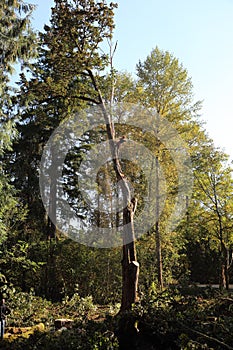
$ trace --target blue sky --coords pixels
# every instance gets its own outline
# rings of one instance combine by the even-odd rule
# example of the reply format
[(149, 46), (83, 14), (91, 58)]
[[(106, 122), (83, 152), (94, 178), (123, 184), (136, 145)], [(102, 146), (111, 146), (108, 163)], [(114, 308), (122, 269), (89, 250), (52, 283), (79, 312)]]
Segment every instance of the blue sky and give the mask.
[[(233, 90), (232, 86), (233, 78), (233, 0), (159, 0), (119, 0), (115, 18), (116, 25), (115, 38), (119, 43), (115, 57), (115, 65), (118, 70), (124, 70), (134, 73), (135, 67), (139, 60), (144, 60), (156, 46), (163, 50), (168, 50), (179, 60), (188, 71), (193, 83), (196, 100), (203, 100), (202, 119), (206, 123), (205, 127), (210, 137), (214, 139), (215, 145), (225, 151), (233, 161)], [(33, 26), (37, 29), (42, 30), (45, 23), (49, 23), (50, 9), (53, 4), (53, 0), (32, 0), (28, 2), (39, 5), (34, 14)]]

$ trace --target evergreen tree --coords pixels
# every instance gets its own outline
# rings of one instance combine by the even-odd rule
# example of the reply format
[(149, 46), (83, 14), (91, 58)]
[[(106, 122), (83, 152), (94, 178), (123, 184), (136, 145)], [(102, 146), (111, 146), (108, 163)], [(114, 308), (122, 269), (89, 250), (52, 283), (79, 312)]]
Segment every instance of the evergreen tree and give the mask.
[[(11, 180), (6, 171), (6, 158), (4, 153), (11, 148), (12, 141), (16, 134), (14, 129), (15, 113), (17, 105), (17, 101), (14, 96), (15, 90), (10, 86), (11, 79), (15, 64), (20, 62), (22, 65), (35, 55), (35, 35), (32, 31), (30, 25), (30, 16), (33, 9), (33, 5), (28, 5), (20, 0), (2, 0), (0, 6), (0, 161), (0, 218), (0, 243), (4, 242), (8, 236), (12, 237), (20, 226), (20, 221), (24, 219), (25, 211), (21, 206), (15, 190), (11, 184)], [(7, 244), (5, 244), (1, 250), (1, 254), (6, 258), (2, 261), (7, 261)]]
[(15, 102), (12, 96), (14, 91), (9, 84), (11, 75), (14, 71), (15, 64), (18, 63), (24, 64), (25, 60), (28, 60), (35, 55), (35, 35), (32, 31), (30, 25), (30, 16), (34, 6), (26, 4), (21, 0), (2, 0), (0, 6), (0, 91), (1, 95), (0, 104), (0, 127), (1, 125), (0, 134), (1, 138), (0, 145), (0, 150), (9, 146), (12, 136), (12, 123), (13, 113), (16, 101)]
[[(31, 127), (38, 123), (43, 130), (42, 120), (46, 120), (45, 125), (50, 124), (53, 129), (57, 126), (60, 120), (70, 112), (74, 112), (87, 101), (89, 105), (101, 105), (102, 112), (105, 120), (106, 135), (109, 140), (115, 142), (116, 138), (111, 116), (107, 110), (101, 89), (102, 83), (101, 73), (108, 66), (108, 56), (101, 53), (100, 45), (104, 39), (111, 39), (114, 26), (113, 19), (113, 11), (116, 6), (112, 3), (108, 6), (104, 1), (96, 3), (95, 1), (56, 1), (52, 11), (51, 26), (45, 26), (45, 34), (41, 36), (43, 45), (40, 54), (39, 63), (35, 65), (32, 71), (32, 78), (28, 84), (24, 75), (22, 78), (22, 84), (21, 88), (23, 97), (22, 103), (29, 102), (29, 108), (24, 108), (22, 129), (26, 125), (25, 120), (30, 123)], [(125, 233), (125, 237), (130, 234), (130, 243), (124, 243), (123, 256), (123, 284), (122, 309), (130, 308), (136, 299), (137, 289), (138, 264), (136, 260), (136, 256), (132, 217), (134, 209), (130, 191), (126, 181), (122, 173), (115, 146), (111, 149), (116, 177), (121, 183), (126, 202), (131, 204), (124, 209), (123, 217), (125, 226), (130, 226), (129, 230)], [(51, 181), (50, 194), (56, 193), (56, 178)], [(40, 133), (39, 138), (43, 141), (44, 133)], [(56, 208), (51, 209), (56, 212)], [(48, 114), (51, 118), (47, 119)]]

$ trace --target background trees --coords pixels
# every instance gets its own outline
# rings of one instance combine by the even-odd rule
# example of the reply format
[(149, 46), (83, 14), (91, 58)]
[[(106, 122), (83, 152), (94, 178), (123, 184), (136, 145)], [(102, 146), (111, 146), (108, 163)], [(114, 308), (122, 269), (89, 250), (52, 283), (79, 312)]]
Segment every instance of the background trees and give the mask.
[(219, 266), (218, 270), (220, 287), (224, 287), (229, 288), (229, 273), (232, 262), (232, 236), (231, 232), (232, 226), (231, 222), (232, 218), (232, 170), (227, 163), (227, 157), (224, 153), (213, 151), (208, 154), (208, 163), (206, 157), (204, 161), (199, 163), (198, 171), (196, 174), (196, 193), (195, 202), (199, 203), (199, 208), (204, 212), (201, 215), (203, 222), (204, 220), (208, 239), (210, 240), (212, 249), (218, 252)]
[[(146, 59), (144, 62), (139, 61), (137, 68), (138, 79), (137, 84), (140, 92), (138, 97), (141, 103), (150, 108), (155, 108), (159, 116), (158, 121), (157, 129), (154, 136), (157, 140), (153, 146), (153, 150), (156, 155), (156, 163), (151, 171), (156, 172), (157, 192), (155, 200), (155, 205), (157, 213), (153, 213), (156, 217), (156, 223), (150, 233), (155, 236), (157, 276), (157, 283), (163, 288), (164, 281), (163, 274), (163, 260), (169, 262), (166, 258), (166, 247), (171, 247), (171, 243), (175, 233), (166, 231), (166, 226), (168, 226), (168, 219), (174, 207), (174, 203), (178, 192), (178, 186), (177, 179), (179, 175), (173, 158), (175, 149), (168, 149), (166, 145), (159, 139), (162, 134), (167, 135), (167, 140), (173, 137), (169, 135), (167, 130), (160, 130), (166, 127), (162, 124), (164, 119), (172, 123), (176, 130), (191, 148), (191, 139), (197, 138), (200, 131), (197, 118), (200, 107), (200, 102), (193, 102), (193, 87), (187, 71), (177, 59), (167, 51), (163, 51), (156, 47)], [(165, 174), (166, 182), (166, 193), (162, 188), (160, 182), (164, 181), (159, 167), (160, 166)], [(177, 149), (183, 147), (185, 153), (185, 146), (180, 144)], [(164, 208), (161, 215), (160, 213), (162, 205)], [(173, 249), (172, 254), (174, 257), (176, 254)], [(179, 157), (177, 152), (175, 157)], [(187, 152), (192, 153), (191, 149)], [(187, 177), (184, 181), (188, 181)], [(187, 190), (187, 196), (189, 195)]]

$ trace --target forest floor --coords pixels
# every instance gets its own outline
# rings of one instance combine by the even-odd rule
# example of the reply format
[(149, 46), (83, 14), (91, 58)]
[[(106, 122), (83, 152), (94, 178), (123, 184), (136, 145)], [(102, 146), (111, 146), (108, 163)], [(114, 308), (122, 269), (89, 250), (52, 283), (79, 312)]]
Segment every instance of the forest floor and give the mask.
[[(42, 333), (45, 329), (45, 327), (43, 323), (38, 323), (33, 326), (29, 327), (6, 327), (5, 332), (4, 339), (13, 340), (11, 339), (22, 338), (27, 338), (36, 331), (41, 331)], [(87, 320), (89, 321), (100, 322), (104, 322), (106, 318), (107, 314), (113, 316), (118, 312), (118, 308), (113, 309), (113, 307), (108, 305), (95, 305), (95, 309), (91, 310), (90, 311), (87, 316)], [(54, 327), (50, 326), (51, 331), (54, 331)]]
[[(136, 304), (132, 311), (126, 315), (118, 315), (120, 305), (92, 305), (81, 314), (74, 307), (73, 314), (65, 314), (67, 307), (63, 304), (56, 306), (56, 312), (49, 319), (38, 321), (34, 318), (35, 324), (31, 327), (8, 327), (6, 331), (4, 348), (0, 346), (0, 350), (44, 349), (57, 350), (63, 341), (65, 350), (81, 349), (86, 350), (100, 349), (153, 350), (189, 350), (194, 349), (233, 350), (233, 291), (221, 292), (213, 286), (199, 286), (188, 286), (180, 288), (169, 288), (165, 290), (153, 292)], [(74, 320), (73, 327), (65, 332), (55, 330), (55, 319), (63, 316)], [(127, 330), (127, 338), (119, 333), (119, 323), (122, 319), (134, 325), (131, 336)]]

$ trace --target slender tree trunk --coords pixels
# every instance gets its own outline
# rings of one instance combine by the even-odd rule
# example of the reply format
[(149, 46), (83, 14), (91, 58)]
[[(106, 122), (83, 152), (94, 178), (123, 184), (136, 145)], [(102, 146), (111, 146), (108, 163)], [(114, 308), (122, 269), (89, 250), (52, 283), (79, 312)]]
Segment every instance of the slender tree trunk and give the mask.
[(226, 250), (225, 268), (225, 276), (226, 286), (226, 290), (229, 290), (229, 274), (230, 264), (229, 249), (227, 248), (225, 248)]
[(223, 263), (221, 264), (220, 275), (220, 279), (219, 286), (220, 290), (222, 290), (226, 287), (225, 272), (225, 264)]
[[(100, 227), (101, 226), (100, 222), (101, 224), (101, 216), (100, 212), (101, 214), (100, 205), (100, 192), (99, 195), (97, 197), (98, 205), (98, 209), (96, 213), (96, 221), (97, 227)], [(98, 189), (100, 189), (100, 175), (98, 171), (97, 176), (97, 181)]]
[(47, 261), (45, 271), (45, 294), (47, 298), (53, 298), (54, 294), (54, 289), (53, 291), (55, 281), (54, 274), (55, 263), (54, 250), (54, 242), (56, 245), (56, 220), (57, 210), (56, 206), (57, 198), (57, 175), (56, 162), (57, 164), (56, 153), (54, 149), (55, 148), (51, 148), (51, 159), (50, 174), (49, 172), (50, 178), (49, 203), (48, 213), (47, 220)]
[(161, 239), (159, 223), (160, 200), (159, 185), (159, 166), (158, 157), (156, 157), (156, 222), (155, 226), (156, 244), (156, 252), (157, 272), (157, 278), (158, 284), (160, 289), (163, 289), (163, 271), (162, 256), (161, 243)]
[(163, 289), (163, 268), (162, 261), (161, 244), (161, 239), (159, 229), (159, 222), (156, 222), (156, 250), (157, 268), (157, 278), (158, 284), (160, 289)]
[(219, 278), (220, 280), (219, 285), (221, 291), (227, 287), (227, 253), (225, 245), (222, 238), (222, 230), (220, 230), (220, 236), (221, 240), (220, 247), (220, 274)]
[(56, 210), (57, 190), (57, 179), (56, 172), (57, 174), (56, 167), (56, 154), (54, 149), (51, 149), (51, 156), (50, 179), (50, 190), (49, 195), (50, 193), (49, 204), (48, 216), (47, 229), (47, 238), (50, 239), (55, 239), (56, 237)]
[(233, 260), (233, 253), (228, 247), (227, 249), (227, 282), (226, 289), (229, 290), (230, 280), (230, 271), (232, 266)]

